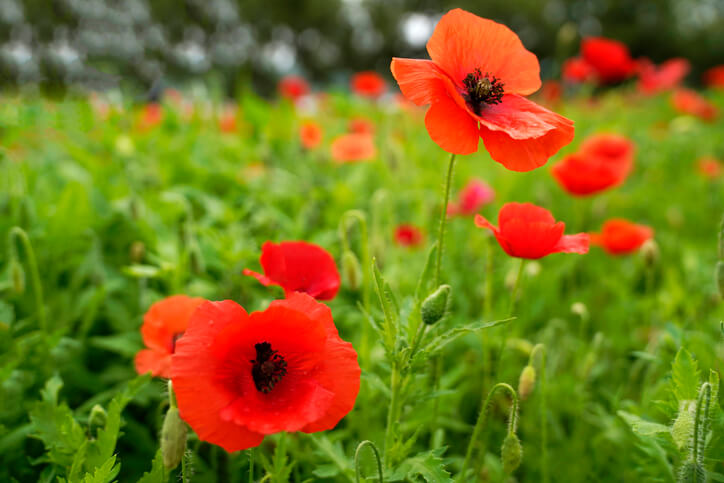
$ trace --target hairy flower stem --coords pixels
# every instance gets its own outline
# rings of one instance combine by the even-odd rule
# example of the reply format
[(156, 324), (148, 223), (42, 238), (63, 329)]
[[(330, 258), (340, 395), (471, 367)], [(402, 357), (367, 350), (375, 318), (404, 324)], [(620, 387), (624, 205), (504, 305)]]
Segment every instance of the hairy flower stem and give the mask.
[(476, 444), (484, 427), (487, 413), (487, 409), (490, 404), (493, 395), (500, 389), (504, 389), (508, 391), (511, 396), (512, 404), (508, 429), (509, 433), (515, 429), (517, 421), (518, 405), (518, 397), (516, 392), (508, 383), (497, 383), (489, 392), (483, 402), (467, 448), (465, 458), (460, 472), (457, 479), (459, 481), (465, 481), (465, 475), (469, 467), (473, 452)]
[(354, 465), (355, 463), (355, 482), (358, 483), (360, 482), (360, 473), (361, 473), (359, 460), (361, 451), (364, 446), (368, 446), (372, 449), (375, 459), (377, 467), (378, 473), (378, 478), (380, 483), (384, 482), (383, 471), (379, 453), (377, 448), (374, 443), (368, 440), (366, 440), (359, 443), (355, 452)]
[[(518, 291), (522, 281), (524, 268), (527, 260), (525, 259), (520, 259), (520, 262), (516, 276), (511, 294), (510, 306), (509, 307), (509, 317), (512, 317), (515, 309), (516, 302)], [(495, 374), (499, 377), (498, 373), (502, 364), (502, 360), (507, 343), (509, 332), (508, 328), (503, 328), (504, 332), (501, 338), (501, 342), (499, 347), (495, 364)]]
[(39, 327), (43, 332), (47, 332), (47, 322), (44, 301), (44, 297), (36, 257), (31, 243), (27, 234), (22, 228), (15, 226), (9, 231), (9, 243), (10, 257), (17, 259), (17, 249), (16, 240), (23, 246), (29, 269), (30, 269), (36, 306), (38, 311)]
[(247, 453), (249, 458), (248, 483), (253, 483), (254, 481), (254, 451), (253, 453), (254, 447), (247, 449)]
[(451, 154), (449, 162), (445, 185), (443, 203), (437, 239), (438, 244), (438, 248), (436, 256), (435, 274), (433, 287), (436, 287), (440, 285), (440, 276), (442, 261), (442, 256), (444, 249), (444, 240), (447, 217), (447, 212), (451, 187), (455, 159), (457, 155)]
[(692, 452), (693, 460), (696, 464), (703, 465), (703, 455), (705, 447), (708, 430), (711, 398), (711, 384), (706, 381), (701, 387), (698, 394), (694, 424), (695, 422), (693, 437)]
[(384, 443), (384, 462), (386, 468), (390, 468), (391, 458), (390, 454), (394, 436), (393, 425), (397, 418), (397, 408), (400, 390), (400, 375), (399, 366), (397, 361), (392, 362), (390, 381), (390, 391), (391, 397), (388, 409)]
[(531, 352), (530, 363), (535, 360), (535, 356), (540, 352), (539, 385), (540, 417), (541, 419), (540, 423), (541, 447), (540, 454), (541, 476), (541, 482), (546, 483), (550, 481), (547, 453), (548, 439), (547, 412), (546, 389), (546, 353), (544, 344), (537, 344)]

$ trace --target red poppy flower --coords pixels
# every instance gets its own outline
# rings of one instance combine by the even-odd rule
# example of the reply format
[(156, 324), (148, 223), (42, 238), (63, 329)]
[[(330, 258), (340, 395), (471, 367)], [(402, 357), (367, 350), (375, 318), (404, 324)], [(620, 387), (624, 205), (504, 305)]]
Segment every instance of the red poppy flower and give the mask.
[(483, 206), (493, 201), (495, 196), (494, 190), (486, 183), (479, 179), (471, 179), (461, 191), (458, 196), (458, 201), (451, 201), (448, 206), (447, 214), (451, 216), (456, 215), (467, 216), (475, 214)]
[(724, 65), (720, 65), (711, 68), (704, 72), (703, 77), (704, 82), (707, 86), (711, 87), (720, 88), (724, 88)]
[(600, 234), (591, 233), (591, 243), (602, 247), (607, 253), (615, 255), (626, 254), (631, 253), (638, 250), (641, 246), (645, 242), (653, 237), (653, 230), (647, 226), (635, 224), (623, 219), (611, 219), (604, 223)]
[(517, 35), (505, 26), (455, 8), (441, 18), (427, 44), (427, 50), (432, 60), (423, 60), (392, 58), (391, 70), (403, 94), (417, 105), (431, 104), (424, 120), (431, 139), (447, 152), (459, 154), (470, 154), (477, 151), (480, 137), (493, 159), (512, 171), (528, 171), (544, 165), (550, 157), (574, 138), (573, 122), (522, 97), (531, 94), (541, 87), (538, 60), (534, 54), (525, 49)]
[(147, 348), (139, 351), (135, 358), (135, 368), (140, 375), (150, 371), (154, 377), (171, 378), (171, 357), (174, 352), (177, 339), (184, 333), (193, 314), (199, 305), (205, 301), (201, 298), (193, 298), (183, 295), (173, 295), (153, 304), (145, 314), (141, 331), (144, 343)]
[(380, 97), (386, 90), (386, 82), (379, 74), (373, 71), (363, 71), (353, 75), (350, 81), (350, 85), (353, 92), (363, 97), (376, 98)]
[(490, 229), (503, 249), (509, 256), (528, 259), (538, 259), (554, 253), (575, 253), (584, 254), (588, 252), (589, 242), (589, 235), (584, 233), (572, 235), (564, 235), (565, 223), (557, 222), (548, 210), (529, 203), (506, 203), (499, 212), (498, 218), (499, 228), (493, 225), (481, 215), (475, 215), (475, 226)]
[(594, 80), (595, 74), (593, 67), (583, 59), (578, 57), (568, 59), (563, 63), (562, 70), (562, 74), (563, 80), (572, 83), (582, 83)]
[(542, 87), (540, 93), (541, 98), (545, 104), (550, 105), (555, 105), (559, 103), (562, 97), (563, 89), (561, 83), (557, 81), (553, 80), (548, 80), (543, 82)]
[(204, 303), (194, 315), (185, 334), (178, 342), (173, 361), (172, 380), (180, 415), (194, 430), (200, 439), (220, 446), (230, 453), (259, 445), (265, 436), (282, 431), (299, 431), (310, 433), (332, 429), (353, 408), (360, 386), (360, 369), (354, 347), (339, 337), (329, 308), (305, 294), (295, 293), (289, 299), (273, 301), (266, 310), (249, 314), (238, 304), (230, 300)]
[(601, 37), (589, 37), (582, 40), (581, 51), (583, 59), (593, 68), (596, 78), (600, 84), (613, 84), (627, 79), (633, 75), (635, 71), (636, 65), (634, 61), (631, 57), (628, 48), (622, 42)]
[(315, 121), (304, 121), (300, 128), (300, 140), (303, 147), (307, 149), (314, 149), (321, 143), (323, 135), (322, 128)]
[(233, 108), (228, 108), (224, 110), (219, 118), (219, 128), (221, 132), (229, 134), (236, 132), (237, 128), (236, 110)]
[(675, 58), (666, 61), (657, 67), (649, 59), (642, 59), (638, 61), (638, 69), (639, 75), (638, 90), (645, 94), (654, 94), (663, 91), (669, 90), (677, 86), (686, 76), (690, 69), (690, 64), (686, 59), (680, 58)]
[(244, 275), (255, 276), (264, 286), (275, 285), (283, 288), (287, 297), (296, 292), (303, 292), (319, 300), (332, 300), (336, 295), (340, 286), (340, 276), (333, 258), (329, 253), (320, 246), (302, 241), (284, 241), (278, 244), (268, 241), (263, 244), (260, 262), (264, 271), (264, 275), (255, 272), (244, 268)]
[(163, 120), (164, 115), (163, 108), (160, 104), (156, 103), (149, 103), (144, 106), (141, 114), (140, 123), (140, 129), (145, 130), (150, 129), (160, 124)]
[(561, 187), (571, 194), (581, 196), (591, 195), (622, 184), (632, 169), (635, 146), (632, 141), (622, 136), (614, 134), (597, 134), (586, 139), (578, 152), (567, 156), (552, 168), (552, 174)]
[(362, 118), (354, 118), (349, 121), (348, 126), (348, 130), (350, 133), (363, 134), (374, 134), (375, 130), (374, 124), (370, 120)]
[(422, 243), (423, 237), (422, 231), (416, 226), (409, 224), (400, 224), (395, 230), (394, 239), (397, 244), (401, 246), (413, 247), (418, 246)]
[(341, 163), (348, 162), (366, 161), (375, 157), (376, 153), (373, 137), (369, 134), (361, 134), (352, 133), (339, 136), (331, 143), (331, 155), (333, 160)]
[(699, 173), (705, 177), (713, 180), (718, 178), (721, 176), (724, 169), (721, 162), (716, 159), (712, 157), (705, 157), (698, 160), (697, 165)]
[(672, 103), (675, 109), (680, 112), (698, 117), (706, 121), (713, 121), (718, 115), (718, 108), (694, 91), (689, 89), (682, 88), (675, 91), (672, 97)]
[(278, 90), (281, 95), (286, 98), (294, 101), (308, 94), (310, 90), (309, 86), (305, 79), (299, 76), (293, 75), (283, 77), (278, 86)]

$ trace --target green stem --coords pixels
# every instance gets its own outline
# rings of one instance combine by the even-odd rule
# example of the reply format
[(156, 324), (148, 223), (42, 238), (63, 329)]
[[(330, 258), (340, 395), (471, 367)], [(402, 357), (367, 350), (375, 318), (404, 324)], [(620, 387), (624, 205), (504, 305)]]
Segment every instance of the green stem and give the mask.
[(465, 457), (461, 471), (458, 476), (458, 481), (463, 481), (471, 460), (476, 443), (484, 427), (487, 413), (487, 409), (491, 401), (493, 395), (500, 389), (505, 389), (510, 393), (512, 401), (511, 416), (508, 430), (510, 431), (515, 427), (518, 410), (518, 396), (514, 389), (507, 383), (497, 383), (487, 395), (483, 402), (471, 437), (467, 448)]
[(539, 384), (540, 392), (540, 416), (541, 420), (540, 425), (541, 440), (540, 461), (541, 467), (542, 483), (548, 483), (550, 480), (548, 464), (548, 436), (547, 413), (546, 388), (546, 356), (545, 347), (541, 344), (537, 344), (531, 353), (531, 362), (536, 351), (541, 351)]
[(40, 328), (43, 332), (47, 332), (47, 322), (44, 301), (44, 297), (36, 257), (28, 236), (22, 228), (15, 226), (9, 231), (9, 241), (11, 256), (17, 256), (15, 241), (16, 237), (22, 243), (25, 253), (32, 280), (36, 306), (38, 311), (38, 315)]
[(360, 248), (362, 257), (361, 264), (363, 268), (363, 305), (368, 314), (370, 310), (371, 295), (372, 277), (371, 271), (372, 261), (369, 242), (366, 216), (361, 210), (351, 210), (344, 213), (340, 222), (339, 231), (340, 236), (344, 249), (349, 250), (350, 246), (347, 235), (348, 225), (348, 220), (356, 220), (360, 228)]
[(485, 236), (486, 258), (485, 271), (484, 294), (484, 320), (490, 320), (492, 305), (492, 286), (493, 266), (492, 259), (493, 253), (492, 240), (491, 236)]
[(444, 247), (444, 238), (447, 219), (447, 211), (451, 187), (451, 185), (454, 165), (456, 154), (451, 154), (449, 162), (444, 192), (444, 196), (442, 209), (437, 239), (438, 243), (438, 247), (435, 270), (434, 287), (440, 286), (440, 276), (442, 260), (442, 255)]
[(370, 440), (366, 440), (359, 443), (355, 452), (355, 456), (354, 460), (355, 464), (355, 479), (356, 483), (360, 483), (360, 472), (359, 459), (361, 451), (364, 446), (369, 446), (373, 451), (377, 466), (379, 483), (383, 483), (383, 471), (379, 453), (376, 446)]
[(698, 394), (695, 417), (695, 424), (693, 436), (693, 460), (695, 464), (703, 464), (703, 455), (706, 436), (708, 429), (709, 414), (711, 398), (711, 385), (706, 381), (701, 387)]
[(249, 462), (248, 481), (249, 483), (253, 483), (254, 479), (254, 454), (253, 452), (254, 448), (252, 447), (247, 450), (249, 458)]
[(400, 375), (397, 361), (393, 361), (391, 369), (390, 384), (390, 392), (391, 396), (390, 403), (388, 408), (387, 421), (385, 433), (384, 452), (384, 457), (385, 467), (389, 467), (391, 462), (390, 459), (390, 451), (393, 444), (394, 432), (392, 429), (393, 424), (396, 420), (397, 407), (400, 388)]
[(517, 295), (526, 261), (526, 259), (521, 258), (519, 267), (514, 284), (511, 294), (511, 298), (509, 310), (509, 317), (512, 317), (515, 307)]

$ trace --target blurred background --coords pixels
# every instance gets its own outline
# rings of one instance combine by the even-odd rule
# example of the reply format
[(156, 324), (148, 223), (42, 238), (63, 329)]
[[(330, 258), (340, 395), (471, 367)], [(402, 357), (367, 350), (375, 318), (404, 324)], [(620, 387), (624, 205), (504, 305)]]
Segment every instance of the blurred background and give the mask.
[(518, 33), (526, 47), (540, 56), (543, 77), (558, 77), (562, 60), (577, 54), (581, 37), (601, 35), (626, 42), (635, 58), (644, 55), (657, 62), (679, 55), (692, 61), (692, 80), (707, 68), (724, 62), (724, 0), (455, 0), (0, 0), (0, 85), (4, 89), (40, 89), (47, 93), (64, 92), (70, 89), (121, 89), (141, 94), (153, 88), (186, 86), (190, 82), (201, 80), (229, 94), (249, 85), (263, 95), (273, 91), (280, 76), (299, 73), (318, 86), (344, 82), (353, 71), (374, 70), (389, 76), (390, 57), (426, 57), (425, 44), (439, 17), (454, 6), (505, 23)]

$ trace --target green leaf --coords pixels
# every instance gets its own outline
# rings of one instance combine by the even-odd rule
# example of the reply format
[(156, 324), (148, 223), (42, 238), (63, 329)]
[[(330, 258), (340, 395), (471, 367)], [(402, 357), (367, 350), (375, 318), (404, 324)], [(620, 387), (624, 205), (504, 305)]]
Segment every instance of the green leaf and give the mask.
[(63, 386), (63, 380), (57, 375), (53, 375), (46, 383), (44, 387), (41, 391), (42, 400), (50, 404), (56, 407), (58, 399), (58, 394), (60, 390)]
[(122, 272), (127, 275), (136, 278), (155, 278), (159, 277), (162, 273), (162, 269), (157, 266), (136, 264), (123, 267)]
[(633, 414), (621, 410), (616, 413), (631, 427), (631, 428), (634, 433), (644, 436), (649, 436), (661, 433), (669, 433), (670, 429), (667, 425), (647, 421)]
[(490, 322), (476, 322), (457, 327), (437, 336), (431, 341), (427, 345), (424, 350), (429, 353), (437, 352), (450, 343), (462, 336), (476, 331), (490, 328), (507, 323), (515, 319), (514, 317)]
[(143, 474), (143, 475), (138, 481), (138, 483), (164, 483), (168, 481), (168, 475), (166, 474), (166, 470), (163, 463), (163, 458), (161, 450), (160, 448), (156, 453), (152, 463), (152, 467), (150, 471)]
[(115, 464), (116, 458), (115, 455), (110, 457), (92, 473), (87, 473), (81, 481), (84, 483), (110, 483), (118, 474), (120, 470), (120, 464)]
[(693, 358), (689, 352), (682, 348), (678, 352), (672, 367), (672, 389), (675, 396), (678, 401), (691, 400), (696, 400), (697, 398), (700, 378), (700, 374), (697, 363)]
[(89, 344), (94, 347), (116, 353), (128, 358), (133, 358), (142, 345), (140, 333), (136, 331), (106, 336), (93, 337), (89, 339)]
[(86, 441), (85, 432), (73, 417), (72, 411), (65, 405), (57, 406), (49, 401), (43, 401), (35, 404), (30, 411), (30, 419), (34, 426), (34, 430), (31, 436), (42, 441), (46, 449), (50, 461), (64, 467), (71, 466), (78, 451)]
[(431, 272), (434, 265), (434, 261), (437, 250), (437, 241), (431, 247), (428, 253), (425, 264), (422, 271), (415, 290), (415, 300), (418, 304), (424, 299), (428, 292), (429, 282), (431, 279)]
[(422, 452), (415, 456), (406, 460), (399, 467), (404, 471), (408, 479), (414, 481), (418, 476), (423, 478), (429, 483), (439, 483), (452, 482), (451, 474), (446, 470), (441, 455), (447, 448), (444, 447), (426, 452)]
[(0, 325), (11, 326), (15, 319), (15, 315), (13, 307), (4, 301), (0, 300)]
[(316, 476), (320, 478), (333, 478), (339, 474), (339, 468), (332, 464), (325, 464), (321, 465), (314, 469), (312, 473)]

